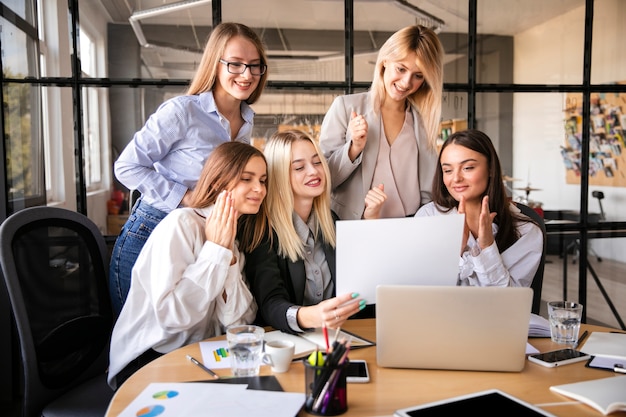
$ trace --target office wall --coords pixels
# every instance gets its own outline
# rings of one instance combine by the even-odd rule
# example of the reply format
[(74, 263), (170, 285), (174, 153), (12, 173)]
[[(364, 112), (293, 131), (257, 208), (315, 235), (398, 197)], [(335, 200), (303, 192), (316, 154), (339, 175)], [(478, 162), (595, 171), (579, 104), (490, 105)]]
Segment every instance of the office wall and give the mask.
[[(531, 198), (542, 202), (544, 210), (578, 210), (580, 203), (580, 186), (566, 183), (566, 172), (559, 149), (565, 143), (564, 116), (565, 94), (545, 94), (519, 93), (514, 95), (513, 130), (513, 150), (514, 176), (529, 181), (531, 186), (544, 190), (531, 193)], [(523, 77), (523, 82), (566, 84), (571, 83), (580, 84), (583, 70), (582, 56), (579, 52), (568, 54), (567, 50), (582, 51), (584, 44), (584, 30), (565, 30), (561, 28), (579, 28), (584, 19), (584, 6), (535, 27), (515, 37), (514, 70), (516, 83)], [(595, 9), (592, 55), (592, 83), (613, 83), (617, 81), (626, 81), (626, 43), (618, 40), (626, 38), (626, 28), (620, 20), (626, 13), (626, 5), (619, 0), (605, 0)], [(590, 186), (590, 191), (601, 190), (605, 195), (603, 206), (608, 220), (624, 220), (623, 208), (626, 202), (626, 188)], [(626, 251), (626, 239), (606, 239), (591, 241), (592, 246), (601, 257), (623, 261)], [(553, 33), (565, 33), (569, 35), (553, 43), (545, 40)], [(589, 197), (589, 212), (600, 212), (596, 199)], [(546, 79), (546, 65), (552, 70)]]

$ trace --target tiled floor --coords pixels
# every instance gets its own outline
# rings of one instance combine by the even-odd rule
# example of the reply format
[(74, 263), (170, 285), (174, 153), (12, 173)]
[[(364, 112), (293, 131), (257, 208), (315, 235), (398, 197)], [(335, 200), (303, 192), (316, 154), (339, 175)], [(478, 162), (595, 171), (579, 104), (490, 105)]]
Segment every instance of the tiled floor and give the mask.
[[(604, 259), (600, 262), (594, 257), (589, 257), (589, 264), (596, 273), (609, 298), (613, 304), (622, 322), (626, 323), (626, 263)], [(599, 324), (617, 328), (621, 327), (618, 321), (601, 292), (592, 275), (588, 271), (587, 276), (587, 297), (586, 314), (588, 323)], [(546, 261), (542, 293), (542, 301), (563, 299), (563, 259), (556, 255), (548, 255)], [(578, 297), (578, 287), (579, 265), (570, 257), (567, 263), (567, 291), (568, 299), (576, 301)], [(546, 316), (547, 312), (543, 301), (541, 315)]]

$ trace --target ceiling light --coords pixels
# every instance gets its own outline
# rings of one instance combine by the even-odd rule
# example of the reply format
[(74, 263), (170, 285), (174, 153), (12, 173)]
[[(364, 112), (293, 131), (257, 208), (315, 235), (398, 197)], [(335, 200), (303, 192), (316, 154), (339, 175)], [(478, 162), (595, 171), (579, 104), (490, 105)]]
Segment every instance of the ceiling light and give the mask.
[(144, 35), (139, 20), (154, 17), (182, 10), (184, 10), (204, 4), (211, 3), (212, 0), (186, 0), (180, 2), (168, 4), (166, 5), (157, 7), (133, 12), (129, 19), (130, 24), (136, 36), (139, 43), (142, 47), (150, 47), (151, 45), (147, 41)]
[(438, 33), (442, 30), (446, 23), (441, 19), (417, 7), (405, 0), (393, 0), (393, 4), (397, 7), (421, 19), (420, 24), (424, 26), (428, 27)]

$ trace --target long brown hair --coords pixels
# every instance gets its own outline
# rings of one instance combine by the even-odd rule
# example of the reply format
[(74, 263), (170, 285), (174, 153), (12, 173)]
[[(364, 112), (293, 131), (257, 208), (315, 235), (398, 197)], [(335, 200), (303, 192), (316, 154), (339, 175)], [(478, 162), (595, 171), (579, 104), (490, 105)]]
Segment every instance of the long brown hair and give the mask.
[[(268, 60), (266, 54), (265, 49), (258, 35), (251, 29), (247, 26), (239, 23), (228, 22), (224, 22), (219, 24), (213, 29), (205, 47), (204, 52), (196, 72), (187, 91), (187, 94), (193, 95), (212, 90), (217, 82), (218, 67), (227, 44), (233, 37), (239, 36), (248, 40), (254, 44), (260, 56), (261, 64), (267, 65)], [(265, 86), (268, 75), (268, 70), (261, 77), (259, 82), (256, 88), (245, 102), (249, 104), (255, 103), (260, 96)]]
[[(225, 142), (218, 146), (210, 155), (205, 163), (199, 179), (191, 195), (189, 207), (196, 208), (204, 208), (213, 205), (221, 192), (232, 188), (238, 183), (247, 164), (254, 157), (260, 157), (267, 164), (263, 153), (253, 146), (239, 142)], [(237, 236), (241, 250), (252, 251), (260, 242), (267, 228), (267, 218), (266, 199), (264, 199), (257, 214), (244, 214), (239, 218)]]
[(480, 198), (488, 194), (490, 211), (497, 213), (494, 221), (498, 226), (498, 232), (495, 238), (499, 251), (503, 252), (519, 239), (519, 234), (515, 226), (515, 221), (529, 221), (526, 217), (514, 215), (510, 210), (510, 204), (503, 181), (500, 162), (496, 151), (490, 138), (480, 130), (470, 129), (453, 133), (444, 143), (439, 154), (438, 165), (433, 181), (432, 197), (437, 206), (445, 208), (445, 213), (458, 206), (459, 202), (452, 197), (444, 183), (441, 165), (441, 156), (445, 148), (452, 144), (462, 146), (484, 155), (487, 160), (489, 177), (487, 187)]

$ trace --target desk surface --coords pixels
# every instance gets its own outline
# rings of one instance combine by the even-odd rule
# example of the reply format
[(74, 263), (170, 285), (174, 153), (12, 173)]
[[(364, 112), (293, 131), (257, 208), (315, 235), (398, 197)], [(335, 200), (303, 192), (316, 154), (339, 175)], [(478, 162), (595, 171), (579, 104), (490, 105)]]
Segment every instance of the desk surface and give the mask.
[[(376, 347), (368, 347), (350, 351), (350, 359), (367, 359), (371, 377), (370, 384), (348, 384), (348, 411), (343, 416), (391, 416), (396, 409), (402, 408), (493, 388), (497, 388), (528, 402), (540, 406), (555, 416), (602, 416), (591, 407), (550, 391), (549, 386), (580, 381), (597, 379), (612, 376), (608, 371), (586, 368), (582, 362), (555, 368), (547, 368), (527, 361), (524, 370), (518, 373), (426, 370), (379, 368), (376, 364)], [(176, 350), (159, 358), (142, 368), (133, 375), (118, 389), (109, 406), (106, 417), (116, 417), (150, 382), (166, 382), (199, 381), (209, 379), (206, 373), (186, 359), (186, 354), (201, 358), (200, 346), (196, 343)], [(286, 392), (304, 392), (304, 369), (301, 362), (296, 361), (292, 364), (290, 372), (275, 375)], [(345, 329), (371, 340), (376, 340), (375, 319), (363, 319), (346, 321)], [(542, 352), (562, 348), (548, 338), (533, 338), (528, 341)], [(611, 331), (607, 328), (583, 324), (581, 330), (596, 331)], [(272, 375), (269, 366), (261, 366), (261, 375)], [(216, 373), (225, 376), (230, 375), (230, 369), (217, 369)], [(620, 416), (626, 413), (615, 413)]]

